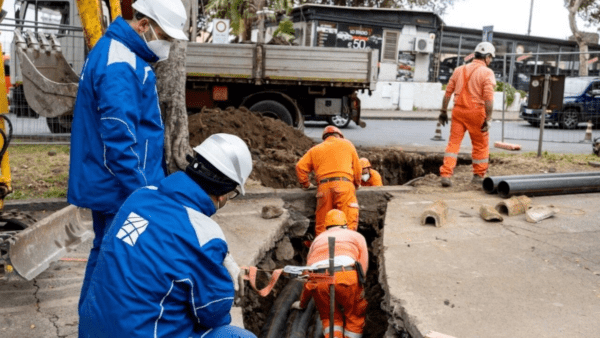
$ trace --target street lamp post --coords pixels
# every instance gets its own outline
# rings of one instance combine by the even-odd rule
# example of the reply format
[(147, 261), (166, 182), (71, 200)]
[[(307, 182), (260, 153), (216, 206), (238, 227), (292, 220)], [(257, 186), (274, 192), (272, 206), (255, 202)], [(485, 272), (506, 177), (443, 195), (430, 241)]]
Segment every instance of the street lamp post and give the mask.
[(529, 36), (531, 31), (531, 27), (532, 19), (533, 8), (534, 0), (531, 0), (530, 15), (528, 28), (528, 32), (527, 35)]

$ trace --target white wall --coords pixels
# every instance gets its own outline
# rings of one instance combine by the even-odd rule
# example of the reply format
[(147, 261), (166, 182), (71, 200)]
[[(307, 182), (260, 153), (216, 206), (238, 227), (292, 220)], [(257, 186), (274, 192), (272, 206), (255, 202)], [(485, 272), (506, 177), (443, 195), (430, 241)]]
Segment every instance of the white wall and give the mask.
[[(361, 101), (361, 108), (368, 110), (399, 110), (403, 111), (422, 110), (438, 110), (441, 108), (443, 99), (445, 93), (442, 89), (442, 83), (380, 81), (377, 84), (377, 88), (370, 97), (367, 91), (363, 94), (359, 92), (358, 96)], [(494, 111), (502, 111), (502, 106), (503, 92), (496, 92), (494, 95)], [(511, 106), (506, 109), (508, 111), (519, 111), (521, 99), (519, 93), (515, 93), (515, 98)], [(454, 100), (450, 100), (449, 109), (452, 109)]]

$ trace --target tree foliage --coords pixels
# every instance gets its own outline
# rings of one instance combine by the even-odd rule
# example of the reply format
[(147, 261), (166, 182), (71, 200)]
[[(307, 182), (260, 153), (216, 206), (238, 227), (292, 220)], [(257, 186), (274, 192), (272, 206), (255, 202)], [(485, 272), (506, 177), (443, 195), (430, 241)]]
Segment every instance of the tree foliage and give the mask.
[(595, 25), (600, 24), (600, 1), (596, 0), (565, 0), (565, 7), (568, 9), (578, 5), (576, 11), (578, 16), (582, 19), (589, 25)]

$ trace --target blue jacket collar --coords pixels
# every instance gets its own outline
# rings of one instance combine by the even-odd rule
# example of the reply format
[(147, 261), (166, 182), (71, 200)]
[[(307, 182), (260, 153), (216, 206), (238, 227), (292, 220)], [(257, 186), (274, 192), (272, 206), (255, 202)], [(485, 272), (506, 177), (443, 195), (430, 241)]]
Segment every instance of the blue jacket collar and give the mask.
[(145, 61), (149, 63), (158, 62), (158, 56), (148, 48), (147, 44), (129, 24), (121, 17), (118, 17), (109, 27), (105, 35), (107, 37), (118, 41), (122, 43), (126, 46), (133, 52)]
[(172, 199), (183, 205), (197, 210), (209, 217), (213, 215), (216, 211), (216, 209), (213, 202), (208, 195), (202, 188), (183, 172), (177, 172), (163, 179), (159, 185), (158, 189), (167, 196)]

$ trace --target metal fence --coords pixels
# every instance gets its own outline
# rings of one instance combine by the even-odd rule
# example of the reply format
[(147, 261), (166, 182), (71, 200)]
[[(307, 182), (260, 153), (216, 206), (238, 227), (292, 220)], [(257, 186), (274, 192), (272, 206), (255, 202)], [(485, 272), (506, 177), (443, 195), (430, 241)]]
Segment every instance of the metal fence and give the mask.
[[(546, 110), (545, 123), (540, 126), (541, 116), (541, 109), (527, 109), (528, 92), (522, 101), (518, 112), (506, 112), (506, 105), (503, 106), (502, 117), (502, 140), (509, 140), (538, 141), (541, 145), (545, 142), (566, 143), (574, 143), (589, 142), (589, 139), (594, 137), (594, 130), (590, 138), (589, 121), (594, 126), (600, 124), (600, 95), (593, 94), (591, 90), (600, 89), (600, 77), (597, 70), (591, 69), (587, 77), (579, 77), (579, 52), (564, 52), (560, 53), (530, 53), (527, 58), (532, 60), (524, 64), (515, 61), (523, 54), (510, 53), (503, 55), (501, 78), (497, 72), (497, 80), (515, 85), (514, 80), (518, 78), (519, 84), (515, 87), (529, 90), (531, 75), (566, 75), (564, 97), (578, 96), (577, 102), (569, 103), (563, 106), (561, 110)], [(590, 51), (590, 64), (597, 63), (600, 56), (600, 51)], [(505, 88), (503, 96), (505, 103), (510, 93)]]
[(45, 23), (43, 24), (24, 21), (20, 25), (12, 24), (2, 24), (1, 33), (4, 53), (10, 56), (10, 60), (5, 60), (5, 74), (10, 77), (9, 100), (9, 112), (8, 117), (12, 122), (13, 142), (22, 144), (41, 143), (68, 143), (70, 139), (70, 127), (73, 115), (48, 118), (39, 115), (32, 109), (27, 101), (23, 88), (23, 78), (21, 72), (20, 60), (17, 55), (14, 34), (14, 29), (19, 28), (23, 31), (37, 32), (37, 34), (45, 34), (48, 38), (52, 33), (56, 36), (61, 46), (62, 54), (69, 65), (79, 74), (83, 66), (87, 52), (83, 31), (76, 27)]

